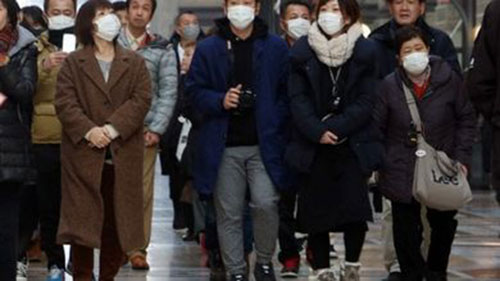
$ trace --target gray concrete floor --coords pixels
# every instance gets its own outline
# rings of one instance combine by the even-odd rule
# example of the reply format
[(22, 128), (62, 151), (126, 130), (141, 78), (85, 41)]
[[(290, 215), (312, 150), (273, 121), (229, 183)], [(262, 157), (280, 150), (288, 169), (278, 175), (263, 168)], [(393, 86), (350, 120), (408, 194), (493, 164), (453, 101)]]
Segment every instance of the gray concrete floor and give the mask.
[[(474, 201), (458, 215), (459, 229), (456, 237), (449, 269), (449, 280), (457, 281), (476, 280), (500, 280), (500, 241), (499, 237), (500, 229), (500, 209), (495, 202), (493, 192), (476, 192)], [(209, 270), (203, 266), (207, 258), (201, 253), (200, 247), (194, 242), (186, 243), (182, 241), (181, 237), (172, 230), (172, 207), (168, 195), (168, 177), (161, 176), (158, 169), (156, 178), (155, 203), (152, 244), (149, 249), (149, 261), (152, 269), (147, 272), (141, 272), (133, 271), (128, 264), (122, 268), (116, 281), (204, 281), (209, 280)], [(376, 219), (370, 228), (362, 256), (362, 281), (385, 279), (386, 273), (383, 267), (380, 220)], [(43, 262), (30, 264), (29, 281), (40, 281), (45, 280), (45, 266)], [(309, 268), (304, 264), (301, 269), (299, 281), (308, 280)], [(336, 240), (337, 248), (341, 254), (343, 250), (341, 234)], [(276, 263), (276, 271), (280, 269), (280, 265)], [(72, 281), (71, 277), (67, 276), (66, 281)]]

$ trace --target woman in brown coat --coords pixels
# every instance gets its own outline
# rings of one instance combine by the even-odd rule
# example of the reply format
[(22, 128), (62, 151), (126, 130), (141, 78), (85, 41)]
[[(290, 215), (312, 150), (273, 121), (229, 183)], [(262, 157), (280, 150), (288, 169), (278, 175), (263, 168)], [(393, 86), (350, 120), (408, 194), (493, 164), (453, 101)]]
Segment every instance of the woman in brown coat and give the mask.
[(93, 248), (101, 248), (100, 269), (100, 280), (113, 280), (121, 265), (124, 253), (141, 246), (144, 241), (142, 213), (136, 210), (142, 210), (142, 181), (143, 143), (142, 131), (144, 118), (150, 106), (150, 80), (143, 58), (118, 46), (115, 41), (120, 25), (118, 18), (113, 14), (110, 2), (106, 0), (91, 0), (82, 6), (76, 20), (76, 32), (79, 42), (84, 48), (71, 54), (64, 63), (58, 77), (56, 100), (57, 113), (63, 127), (61, 150), (62, 172), (62, 206), (58, 237), (58, 242), (72, 245), (73, 255), (74, 281), (90, 281), (92, 277), (93, 257)]

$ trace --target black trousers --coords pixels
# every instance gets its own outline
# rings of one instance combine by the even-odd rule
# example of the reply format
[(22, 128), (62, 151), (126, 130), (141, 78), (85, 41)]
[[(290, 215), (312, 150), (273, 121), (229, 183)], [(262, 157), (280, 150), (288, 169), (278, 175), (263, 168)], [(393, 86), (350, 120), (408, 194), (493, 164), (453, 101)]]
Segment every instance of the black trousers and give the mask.
[(37, 166), (38, 176), (37, 190), (38, 196), (42, 245), (42, 248), (47, 255), (49, 268), (55, 265), (63, 270), (65, 263), (65, 259), (63, 246), (56, 244), (56, 239), (60, 217), (61, 195), (61, 173), (60, 150), (60, 145), (44, 144), (34, 145), (33, 149), (35, 156)]
[(420, 281), (433, 273), (446, 273), (452, 246), (457, 226), (457, 222), (454, 217), (458, 213), (455, 211), (441, 211), (430, 209), (427, 210), (427, 218), (429, 222), (431, 230), (431, 241), (427, 261), (425, 261), (421, 253), (422, 233), (423, 229), (421, 219), (421, 206), (415, 201), (410, 204), (398, 203), (392, 202), (394, 242), (398, 259), (404, 279), (410, 281)]
[(0, 280), (5, 281), (16, 281), (16, 270), (18, 250), (19, 213), (21, 185), (20, 184), (0, 183)]
[[(346, 250), (346, 262), (357, 263), (360, 257), (368, 228), (366, 221), (361, 223), (356, 223), (345, 225), (343, 226), (344, 242)], [(311, 260), (313, 269), (315, 270), (319, 269), (330, 268), (330, 258), (329, 254), (330, 248), (330, 243), (329, 232), (321, 232), (319, 233), (310, 233), (308, 237), (308, 244), (312, 259)]]
[(23, 260), (26, 256), (26, 252), (31, 241), (33, 234), (36, 229), (38, 225), (39, 219), (38, 198), (36, 186), (27, 185), (22, 187), (20, 195), (20, 204), (19, 223), (18, 246), (18, 260)]
[(279, 224), (279, 231), (278, 236), (279, 240), (280, 252), (278, 256), (279, 261), (283, 263), (287, 260), (293, 258), (300, 258), (298, 241), (295, 237), (295, 233), (297, 229), (297, 225), (295, 216), (295, 212), (297, 200), (298, 190), (291, 190), (285, 191), (280, 193), (279, 212), (280, 221)]

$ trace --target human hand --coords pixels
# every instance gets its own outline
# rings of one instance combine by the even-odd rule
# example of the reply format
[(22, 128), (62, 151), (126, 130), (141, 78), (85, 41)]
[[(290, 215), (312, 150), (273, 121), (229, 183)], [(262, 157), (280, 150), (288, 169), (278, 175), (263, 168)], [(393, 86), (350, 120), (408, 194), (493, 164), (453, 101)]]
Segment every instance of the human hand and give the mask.
[(62, 64), (63, 61), (67, 58), (68, 54), (69, 53), (61, 52), (56, 52), (52, 53), (43, 61), (42, 66), (45, 71), (48, 71)]
[(7, 97), (7, 96), (0, 92), (0, 108), (5, 104), (8, 98)]
[(336, 135), (329, 131), (326, 131), (322, 136), (320, 140), (320, 144), (325, 144), (334, 145), (337, 143), (338, 139), (338, 138)]
[(160, 135), (156, 133), (149, 131), (148, 131), (144, 133), (144, 139), (146, 148), (147, 147), (151, 147), (157, 145), (160, 141)]
[(226, 93), (223, 104), (224, 108), (224, 109), (229, 110), (237, 108), (239, 104), (239, 100), (241, 92), (242, 86), (240, 83), (236, 88), (230, 88), (228, 92)]
[(88, 136), (89, 145), (92, 147), (96, 147), (100, 149), (107, 147), (111, 142), (111, 138), (107, 135), (109, 134), (105, 128), (101, 127), (95, 127), (89, 131)]

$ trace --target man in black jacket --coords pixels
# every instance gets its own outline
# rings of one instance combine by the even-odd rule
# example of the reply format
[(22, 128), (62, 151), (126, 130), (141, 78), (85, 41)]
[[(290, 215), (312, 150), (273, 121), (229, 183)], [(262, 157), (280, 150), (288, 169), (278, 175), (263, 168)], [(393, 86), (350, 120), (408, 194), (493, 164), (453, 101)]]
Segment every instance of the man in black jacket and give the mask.
[(379, 48), (379, 71), (382, 78), (393, 72), (397, 66), (397, 62), (395, 46), (395, 33), (398, 28), (405, 25), (415, 25), (419, 27), (429, 39), (431, 43), (430, 55), (440, 56), (450, 64), (455, 71), (461, 74), (461, 68), (457, 56), (456, 50), (450, 37), (444, 32), (438, 29), (432, 27), (427, 24), (423, 17), (426, 10), (426, 0), (387, 0), (387, 5), (393, 18), (385, 24), (373, 31), (370, 38), (376, 42)]
[(499, 85), (500, 65), (497, 63), (500, 58), (500, 38), (498, 34), (500, 23), (498, 16), (500, 13), (500, 0), (493, 0), (486, 9), (481, 30), (476, 40), (471, 61), (471, 67), (467, 76), (467, 84), (470, 97), (476, 108), (484, 117), (486, 122), (492, 125), (493, 134), (492, 151), (492, 164), (491, 169), (492, 175), (491, 182), (493, 187), (497, 192), (497, 201), (500, 202), (500, 129), (500, 117), (498, 111), (500, 107), (500, 89)]
[[(426, 0), (386, 0), (388, 7), (393, 18), (385, 24), (373, 31), (370, 37), (378, 46), (377, 65), (379, 68), (380, 79), (394, 72), (398, 65), (395, 38), (396, 34), (396, 30), (402, 26), (413, 25), (418, 26), (428, 38), (430, 43), (430, 55), (440, 56), (451, 65), (451, 66), (457, 73), (461, 74), (461, 68), (457, 56), (456, 50), (450, 37), (444, 32), (428, 25), (424, 19), (424, 15), (426, 11)], [(388, 200), (384, 202), (383, 220), (384, 250), (384, 261), (387, 269), (390, 273), (387, 281), (393, 281), (402, 280), (399, 265), (394, 248), (393, 240), (391, 206)]]

